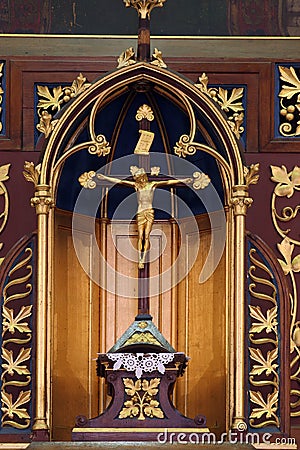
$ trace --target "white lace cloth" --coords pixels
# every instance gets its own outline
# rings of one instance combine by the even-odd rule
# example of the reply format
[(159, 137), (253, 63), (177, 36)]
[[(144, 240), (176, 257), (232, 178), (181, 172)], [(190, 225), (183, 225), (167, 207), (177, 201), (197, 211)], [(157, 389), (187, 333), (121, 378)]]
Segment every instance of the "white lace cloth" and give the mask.
[(118, 370), (123, 366), (124, 369), (128, 371), (135, 371), (135, 374), (138, 379), (142, 376), (143, 372), (152, 372), (157, 370), (164, 375), (165, 371), (165, 365), (173, 361), (175, 355), (171, 353), (135, 353), (137, 354), (129, 353), (107, 353), (107, 356), (110, 360), (115, 361), (113, 368), (113, 370)]

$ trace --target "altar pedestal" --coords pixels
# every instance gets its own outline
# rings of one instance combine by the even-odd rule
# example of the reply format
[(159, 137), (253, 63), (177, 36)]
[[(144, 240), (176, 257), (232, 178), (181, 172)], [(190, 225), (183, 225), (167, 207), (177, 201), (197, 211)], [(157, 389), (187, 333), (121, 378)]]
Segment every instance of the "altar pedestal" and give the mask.
[(82, 416), (77, 417), (76, 426), (72, 431), (72, 441), (150, 441), (159, 442), (160, 436), (164, 437), (166, 433), (174, 433), (174, 440), (181, 433), (189, 434), (193, 433), (198, 434), (210, 432), (206, 426), (206, 418), (200, 415), (193, 419), (183, 416), (174, 406), (172, 402), (172, 394), (177, 377), (183, 374), (187, 361), (185, 354), (181, 353), (110, 353), (98, 355), (97, 366), (98, 375), (105, 378), (109, 394), (113, 398), (104, 413), (92, 420)]

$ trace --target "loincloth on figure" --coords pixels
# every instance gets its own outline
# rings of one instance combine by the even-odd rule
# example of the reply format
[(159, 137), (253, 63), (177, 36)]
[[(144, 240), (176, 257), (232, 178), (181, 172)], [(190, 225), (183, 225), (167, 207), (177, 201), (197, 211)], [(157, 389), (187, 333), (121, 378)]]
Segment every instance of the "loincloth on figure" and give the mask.
[(154, 220), (154, 209), (150, 208), (152, 209), (146, 209), (137, 213), (136, 216), (138, 227), (143, 226), (143, 227), (147, 224), (151, 226)]

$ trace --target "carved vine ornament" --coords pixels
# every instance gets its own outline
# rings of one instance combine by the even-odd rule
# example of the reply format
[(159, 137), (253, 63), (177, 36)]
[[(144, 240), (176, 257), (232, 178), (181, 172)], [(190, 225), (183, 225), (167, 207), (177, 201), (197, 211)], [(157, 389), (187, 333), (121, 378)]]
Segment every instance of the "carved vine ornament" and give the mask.
[(85, 91), (91, 84), (87, 82), (86, 78), (80, 73), (74, 81), (73, 81), (71, 86), (64, 86), (66, 87), (58, 86), (54, 87), (50, 92), (49, 86), (37, 85), (37, 93), (39, 100), (37, 106), (38, 113), (40, 120), (36, 127), (38, 131), (45, 134), (46, 139), (49, 136), (58, 122), (58, 119), (52, 120), (53, 116), (53, 112), (56, 113), (60, 110), (62, 106)]
[[(291, 290), (290, 295), (290, 316), (291, 320), (290, 329), (290, 342), (291, 360), (290, 364), (291, 376), (291, 417), (300, 416), (300, 391), (299, 387), (300, 379), (300, 324), (298, 308), (298, 296), (296, 278), (296, 273), (300, 272), (300, 253), (294, 254), (295, 247), (300, 246), (300, 242), (298, 238), (292, 236), (292, 229), (284, 227), (285, 224), (289, 226), (289, 222), (296, 218), (300, 209), (300, 204), (295, 205), (295, 200), (294, 196), (300, 189), (300, 168), (295, 166), (290, 173), (285, 166), (271, 166), (272, 175), (271, 180), (276, 183), (272, 196), (271, 204), (272, 218), (276, 230), (283, 240), (276, 245), (283, 258), (277, 258), (285, 275), (289, 277)], [(285, 200), (293, 204), (282, 207), (282, 201)]]
[(200, 91), (204, 93), (214, 100), (221, 108), (226, 114), (228, 119), (228, 123), (232, 131), (239, 140), (241, 135), (244, 131), (243, 123), (244, 117), (244, 109), (243, 104), (241, 100), (244, 94), (244, 88), (240, 87), (238, 88), (234, 88), (230, 91), (221, 87), (208, 87), (208, 78), (204, 72), (199, 78), (199, 82), (194, 85), (201, 90)]
[(279, 428), (280, 424), (279, 403), (279, 366), (278, 361), (279, 357), (278, 316), (278, 295), (275, 281), (272, 273), (260, 257), (255, 248), (251, 248), (249, 254), (251, 265), (249, 269), (249, 293), (251, 297), (251, 301), (249, 305), (250, 321), (249, 340), (252, 345), (249, 348), (250, 358), (251, 362), (249, 376), (249, 383), (256, 389), (251, 389), (249, 393), (250, 397), (250, 409), (249, 422), (251, 427), (256, 428), (262, 428), (266, 426), (274, 425)]
[[(25, 251), (21, 259), (10, 271), (2, 295), (3, 300), (2, 313), (2, 342), (1, 405), (2, 414), (1, 421), (1, 427), (11, 427), (19, 429), (25, 429), (29, 427), (31, 419), (29, 408), (29, 403), (31, 399), (31, 388), (30, 390), (31, 374), (30, 368), (32, 331), (30, 323), (30, 318), (32, 315), (32, 306), (30, 303), (30, 295), (32, 291), (32, 284), (31, 279), (33, 270), (32, 265), (32, 250), (29, 246)], [(14, 345), (12, 349), (12, 342)]]

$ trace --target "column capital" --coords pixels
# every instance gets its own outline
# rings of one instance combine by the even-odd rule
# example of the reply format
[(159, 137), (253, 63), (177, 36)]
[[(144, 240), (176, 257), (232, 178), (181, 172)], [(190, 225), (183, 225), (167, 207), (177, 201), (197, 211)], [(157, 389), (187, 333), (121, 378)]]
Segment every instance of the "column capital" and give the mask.
[(232, 197), (230, 203), (233, 208), (234, 215), (236, 216), (240, 215), (245, 216), (247, 213), (248, 207), (250, 207), (253, 201), (253, 200), (250, 196), (249, 198), (248, 190), (248, 186), (244, 185), (237, 185), (233, 187), (233, 192)]
[(37, 215), (42, 214), (43, 214), (47, 215), (52, 207), (54, 206), (54, 201), (51, 195), (50, 188), (50, 186), (46, 185), (37, 185), (36, 188), (35, 195), (31, 200), (31, 206), (35, 207)]

